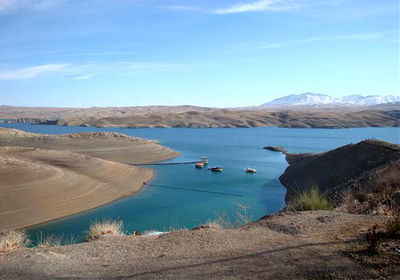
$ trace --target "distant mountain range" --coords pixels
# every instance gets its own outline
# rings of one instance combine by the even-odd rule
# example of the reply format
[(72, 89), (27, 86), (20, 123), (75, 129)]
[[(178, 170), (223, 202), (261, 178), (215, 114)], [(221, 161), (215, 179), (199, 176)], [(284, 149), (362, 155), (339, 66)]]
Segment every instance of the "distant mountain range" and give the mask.
[(356, 95), (352, 95), (335, 98), (328, 95), (307, 92), (302, 94), (294, 95), (290, 95), (280, 98), (274, 99), (273, 101), (262, 104), (261, 107), (267, 107), (274, 106), (278, 107), (283, 106), (319, 106), (328, 105), (337, 106), (335, 105), (344, 106), (371, 106), (383, 104), (387, 103), (400, 102), (400, 96), (387, 95), (387, 96), (372, 95), (368, 96)]

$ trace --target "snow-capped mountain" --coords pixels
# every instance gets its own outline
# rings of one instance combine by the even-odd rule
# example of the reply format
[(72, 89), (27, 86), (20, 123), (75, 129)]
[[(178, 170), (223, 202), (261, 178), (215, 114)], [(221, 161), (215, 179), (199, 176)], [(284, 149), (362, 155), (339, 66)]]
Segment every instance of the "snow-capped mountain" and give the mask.
[(270, 102), (261, 105), (262, 107), (273, 106), (307, 106), (330, 105), (360, 106), (370, 106), (388, 103), (396, 102), (400, 102), (400, 96), (387, 95), (387, 96), (372, 95), (368, 96), (356, 95), (352, 95), (335, 98), (328, 95), (307, 92), (302, 94), (296, 95), (291, 95), (276, 99)]

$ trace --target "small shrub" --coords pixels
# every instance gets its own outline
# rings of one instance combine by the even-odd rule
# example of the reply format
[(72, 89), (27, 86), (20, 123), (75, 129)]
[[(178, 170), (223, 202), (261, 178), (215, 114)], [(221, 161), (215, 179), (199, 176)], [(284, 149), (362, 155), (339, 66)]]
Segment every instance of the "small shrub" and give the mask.
[(250, 219), (249, 217), (248, 210), (250, 207), (244, 204), (240, 203), (236, 203), (236, 205), (238, 209), (236, 212), (236, 223), (237, 225), (241, 225), (249, 223)]
[(61, 239), (57, 238), (53, 235), (43, 236), (41, 232), (37, 239), (36, 243), (37, 247), (44, 248), (52, 247), (61, 245)]
[(397, 215), (387, 222), (385, 228), (385, 235), (390, 238), (400, 238), (400, 214), (397, 214)]
[(333, 208), (326, 198), (319, 194), (318, 188), (314, 187), (306, 191), (301, 194), (291, 202), (287, 205), (288, 210), (295, 211), (321, 210), (332, 210)]
[(220, 213), (216, 212), (215, 215), (217, 218), (217, 219), (213, 221), (218, 224), (223, 228), (224, 228), (228, 229), (233, 227), (233, 225), (228, 216), (226, 213)]
[(362, 192), (359, 192), (355, 194), (355, 199), (361, 203), (363, 203), (367, 201), (368, 199), (368, 195), (366, 193)]
[(97, 239), (102, 235), (124, 235), (123, 228), (123, 223), (122, 221), (110, 220), (105, 220), (101, 222), (95, 222), (91, 224), (88, 232), (86, 237), (86, 241), (91, 241)]
[(382, 239), (391, 238), (400, 238), (400, 215), (396, 215), (386, 223), (385, 227), (384, 227), (383, 231), (377, 231), (377, 225), (375, 224), (372, 228), (368, 229), (368, 231), (366, 235), (366, 241), (368, 246), (367, 249), (370, 252), (375, 254), (379, 253), (380, 249), (380, 245), (382, 241)]
[(206, 221), (206, 224), (205, 222), (204, 226), (216, 229), (223, 229), (223, 226), (224, 225), (220, 224), (218, 220), (213, 220), (215, 221)]
[(71, 245), (76, 243), (76, 240), (72, 235), (70, 236), (67, 235), (66, 237), (63, 235), (58, 236), (50, 234), (51, 235), (45, 235), (44, 236), (42, 232), (40, 232), (36, 239), (36, 246), (44, 248), (61, 246), (64, 245)]
[(377, 231), (377, 225), (375, 225), (370, 229), (368, 229), (368, 231), (366, 235), (366, 240), (368, 245), (367, 250), (372, 253), (379, 253), (379, 249), (381, 241), (382, 236), (383, 236), (382, 232)]
[(21, 230), (12, 230), (1, 233), (0, 234), (0, 251), (4, 251), (13, 250), (25, 247), (29, 245), (30, 241), (25, 231)]

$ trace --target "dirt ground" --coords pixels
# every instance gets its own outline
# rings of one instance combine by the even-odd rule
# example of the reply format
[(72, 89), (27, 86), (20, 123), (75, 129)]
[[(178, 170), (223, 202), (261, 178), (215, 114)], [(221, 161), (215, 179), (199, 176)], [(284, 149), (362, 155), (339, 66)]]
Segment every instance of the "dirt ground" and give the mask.
[(163, 278), (169, 279), (314, 279), (399, 279), (400, 271), (399, 263), (385, 266), (369, 266), (360, 262), (349, 253), (363, 246), (361, 240), (368, 228), (375, 223), (384, 223), (386, 218), (382, 216), (355, 215), (329, 211), (312, 211), (310, 212), (286, 212), (267, 217), (239, 228), (231, 229), (218, 229), (210, 228), (180, 231), (158, 236), (105, 236), (94, 242), (59, 247), (23, 249), (3, 255), (0, 259), (0, 278), (5, 279), (128, 279), (134, 278), (145, 279)]

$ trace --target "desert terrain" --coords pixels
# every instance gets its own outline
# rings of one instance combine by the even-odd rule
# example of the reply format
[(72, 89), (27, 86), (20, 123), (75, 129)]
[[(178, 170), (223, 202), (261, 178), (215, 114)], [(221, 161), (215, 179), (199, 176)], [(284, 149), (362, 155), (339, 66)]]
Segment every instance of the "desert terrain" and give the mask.
[(368, 228), (375, 223), (383, 224), (386, 220), (384, 216), (355, 215), (326, 211), (314, 211), (310, 212), (288, 212), (269, 216), (239, 228), (227, 229), (210, 227), (197, 230), (184, 230), (157, 236), (103, 236), (93, 242), (58, 247), (22, 249), (0, 256), (0, 273), (3, 279), (49, 279), (56, 278), (79, 279), (160, 279), (287, 279), (383, 279), (395, 279), (399, 274), (399, 267), (394, 264), (400, 260), (399, 255), (394, 251), (390, 251), (389, 266), (374, 259), (368, 266), (359, 260), (358, 249)]
[[(330, 210), (310, 209), (312, 211), (284, 210), (238, 227), (229, 226), (229, 221), (218, 220), (190, 229), (183, 229), (160, 235), (137, 235), (137, 232), (103, 231), (96, 237), (85, 243), (62, 246), (58, 244), (43, 244), (34, 248), (20, 248), (0, 252), (0, 274), (3, 279), (49, 279), (56, 278), (79, 279), (130, 279), (134, 278), (199, 279), (219, 278), (224, 279), (258, 279), (262, 278), (283, 279), (397, 279), (400, 272), (400, 245), (398, 237), (400, 233), (397, 205), (385, 203), (389, 199), (397, 199), (392, 195), (399, 192), (399, 177), (394, 175), (392, 166), (397, 166), (399, 146), (375, 140), (367, 140), (357, 144), (349, 145), (321, 154), (288, 154), (287, 158), (290, 165), (285, 172), (283, 181), (291, 192), (300, 193), (307, 184), (314, 182), (319, 190), (329, 194), (328, 199), (335, 202), (333, 194), (343, 190), (337, 188), (336, 179), (341, 178), (340, 182), (351, 195), (349, 200), (342, 200), (338, 207), (329, 206)], [(46, 195), (53, 195), (59, 177), (67, 176), (67, 182), (73, 185), (80, 176), (85, 176), (84, 182), (91, 194), (81, 193), (79, 188), (56, 205), (50, 204), (57, 211), (62, 211), (64, 206), (70, 208), (75, 202), (84, 201), (86, 206), (99, 192), (107, 194), (118, 190), (129, 191), (123, 185), (137, 177), (138, 172), (147, 172), (130, 166), (68, 151), (23, 147), (2, 147), (2, 172), (15, 182), (27, 185), (25, 199), (11, 216), (22, 220), (26, 205), (41, 208), (33, 202), (43, 200), (34, 189), (43, 177), (56, 185), (48, 189)], [(298, 177), (304, 182), (291, 183), (290, 174), (299, 170), (313, 170), (328, 159), (333, 161), (331, 173), (325, 172)], [(337, 155), (342, 153), (360, 160), (351, 165), (346, 157)], [(297, 200), (296, 196), (290, 194), (286, 199), (289, 206)], [(18, 193), (18, 188), (2, 189), (10, 194)], [(362, 201), (358, 195), (362, 186), (366, 199)], [(309, 201), (318, 205), (323, 198), (317, 197)], [(7, 198), (2, 203), (12, 208), (11, 199)], [(25, 182), (19, 170), (27, 174), (29, 182)], [(22, 165), (29, 162), (29, 167), (17, 168), (13, 165)], [(386, 174), (391, 180), (376, 180)], [(370, 249), (374, 242), (379, 253)], [(10, 130), (6, 133), (18, 134), (22, 132)], [(143, 173), (138, 176), (151, 176), (151, 174)], [(26, 135), (22, 133), (22, 137), (38, 137)], [(286, 151), (281, 146), (277, 151)], [(13, 218), (7, 221), (12, 225)], [(359, 207), (351, 208), (355, 203)]]
[[(331, 202), (337, 206), (343, 205), (350, 206), (347, 202), (356, 199), (358, 197), (364, 197), (365, 202), (378, 207), (384, 202), (387, 204), (400, 204), (400, 145), (388, 143), (383, 141), (373, 140), (365, 140), (355, 144), (350, 144), (324, 153), (316, 154), (292, 154), (285, 152), (287, 161), (290, 165), (279, 178), (281, 182), (287, 189), (286, 201), (296, 196), (300, 193), (312, 187), (316, 187), (331, 200)], [(367, 212), (375, 209), (369, 209), (359, 204), (360, 209), (366, 208)], [(352, 206), (357, 208), (357, 204)]]
[(153, 175), (151, 170), (128, 165), (123, 163), (146, 163), (164, 160), (178, 155), (178, 153), (151, 141), (113, 133), (93, 133), (58, 135), (42, 135), (24, 132), (10, 129), (0, 128), (0, 194), (0, 229), (10, 229), (26, 227), (84, 211), (132, 194), (139, 191), (145, 182), (149, 181)]
[(380, 127), (387, 127), (400, 126), (400, 112), (398, 104), (387, 106), (352, 107), (305, 107), (265, 108), (261, 107), (247, 108), (235, 108), (229, 109), (187, 106), (159, 106), (104, 108), (87, 108), (83, 109), (71, 108), (40, 108), (0, 106), (0, 118), (5, 122), (27, 122), (39, 124), (49, 124), (71, 126), (123, 127), (132, 128), (148, 128), (159, 127), (163, 128), (174, 127), (196, 127), (200, 128), (217, 127), (263, 127), (267, 126), (313, 128)]

